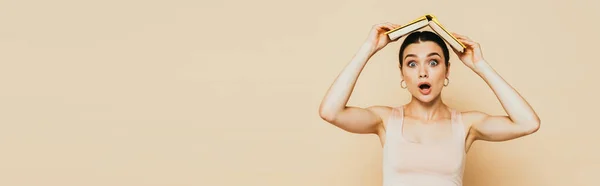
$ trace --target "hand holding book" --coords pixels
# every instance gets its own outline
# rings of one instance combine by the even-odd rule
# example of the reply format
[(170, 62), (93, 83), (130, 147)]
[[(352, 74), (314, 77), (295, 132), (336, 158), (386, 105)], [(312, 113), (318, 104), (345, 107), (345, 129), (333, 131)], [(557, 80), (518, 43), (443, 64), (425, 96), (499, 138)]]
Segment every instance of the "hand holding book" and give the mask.
[(465, 65), (476, 72), (480, 72), (480, 67), (486, 68), (488, 67), (487, 63), (483, 57), (481, 49), (478, 43), (473, 41), (466, 36), (450, 32), (442, 25), (434, 15), (430, 14), (426, 14), (404, 25), (395, 27), (395, 28), (386, 32), (388, 40), (397, 40), (400, 38), (413, 32), (428, 26), (444, 40), (452, 49)]
[(396, 28), (400, 26), (400, 25), (395, 24), (386, 22), (387, 23), (382, 23), (374, 25), (371, 30), (367, 39), (366, 44), (367, 44), (372, 47), (372, 52), (374, 53), (380, 50), (385, 47), (388, 43), (395, 41), (397, 41), (397, 39), (391, 39), (387, 36), (386, 32), (387, 32)]
[(395, 40), (403, 36), (428, 26), (449, 44), (455, 51), (464, 52), (466, 46), (462, 43), (449, 32), (447, 30), (437, 19), (434, 15), (428, 14), (420, 17), (412, 21), (407, 24), (387, 32), (386, 33), (390, 39)]
[(474, 70), (477, 63), (485, 61), (483, 57), (483, 56), (479, 43), (472, 41), (469, 37), (455, 33), (451, 33), (455, 38), (466, 46), (463, 52), (460, 52), (453, 48), (454, 51), (462, 62), (468, 67)]

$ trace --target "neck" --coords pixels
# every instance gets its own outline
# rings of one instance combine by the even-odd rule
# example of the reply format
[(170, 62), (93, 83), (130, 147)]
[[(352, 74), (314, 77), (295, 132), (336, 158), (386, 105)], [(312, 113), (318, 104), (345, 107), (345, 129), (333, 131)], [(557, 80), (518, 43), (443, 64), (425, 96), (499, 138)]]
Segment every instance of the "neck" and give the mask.
[(448, 108), (439, 97), (435, 99), (430, 102), (423, 102), (413, 97), (411, 101), (407, 104), (406, 108), (410, 115), (426, 121), (433, 121), (441, 119), (447, 117), (448, 113)]

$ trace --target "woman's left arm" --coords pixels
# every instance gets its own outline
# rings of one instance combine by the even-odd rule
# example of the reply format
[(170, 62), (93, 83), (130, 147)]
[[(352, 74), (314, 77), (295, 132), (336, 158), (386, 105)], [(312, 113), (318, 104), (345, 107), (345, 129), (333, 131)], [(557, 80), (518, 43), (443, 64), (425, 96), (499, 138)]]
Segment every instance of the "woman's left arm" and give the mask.
[(457, 34), (453, 35), (467, 47), (463, 53), (455, 51), (463, 63), (470, 68), (485, 81), (495, 94), (506, 112), (509, 116), (498, 116), (490, 115), (477, 111), (472, 111), (464, 113), (465, 121), (471, 122), (470, 133), (476, 140), (495, 141), (504, 141), (513, 139), (534, 133), (540, 128), (540, 119), (528, 102), (512, 87), (489, 65), (483, 57), (479, 44), (464, 36)]

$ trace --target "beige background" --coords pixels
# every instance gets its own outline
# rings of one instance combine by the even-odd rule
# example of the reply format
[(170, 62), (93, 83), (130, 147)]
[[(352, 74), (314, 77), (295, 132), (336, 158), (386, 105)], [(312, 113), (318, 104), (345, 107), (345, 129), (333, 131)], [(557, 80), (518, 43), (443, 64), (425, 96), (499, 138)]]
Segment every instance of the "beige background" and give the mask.
[[(152, 186), (157, 185), (232, 186), (236, 185), (275, 186), (381, 186), (381, 148), (376, 136), (350, 134), (327, 124), (318, 117), (317, 108), (326, 90), (366, 37), (371, 25), (387, 21), (402, 24), (426, 13), (433, 13), (451, 31), (466, 35), (481, 43), (485, 56), (495, 69), (532, 104), (542, 119), (542, 128), (532, 136), (502, 143), (477, 142), (469, 153), (465, 179), (465, 186), (596, 186), (600, 165), (598, 144), (600, 127), (595, 116), (598, 103), (598, 49), (600, 29), (597, 24), (599, 2), (594, 0), (558, 1), (441, 1), (265, 1), (144, 1), (140, 0), (80, 1), (67, 0), (45, 1), (17, 1), (1, 0), (0, 8), (0, 185), (13, 186)], [(361, 76), (349, 104), (360, 106), (376, 104), (399, 105), (407, 102), (411, 95), (400, 87), (396, 56), (400, 42), (392, 44), (373, 57)], [(451, 82), (442, 95), (448, 104), (461, 110), (477, 109), (493, 114), (505, 114), (495, 96), (483, 81), (452, 56)]]

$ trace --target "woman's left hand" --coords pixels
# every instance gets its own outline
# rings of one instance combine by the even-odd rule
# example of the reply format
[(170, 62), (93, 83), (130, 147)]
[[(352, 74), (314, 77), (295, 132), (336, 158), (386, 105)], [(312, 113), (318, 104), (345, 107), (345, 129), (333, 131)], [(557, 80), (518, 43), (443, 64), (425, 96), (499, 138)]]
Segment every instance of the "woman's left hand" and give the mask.
[(468, 67), (474, 70), (475, 70), (476, 64), (482, 62), (484, 62), (484, 60), (479, 43), (473, 41), (469, 38), (467, 36), (459, 35), (461, 34), (452, 33), (456, 38), (466, 46), (465, 50), (462, 53), (454, 49), (455, 52), (461, 61)]

